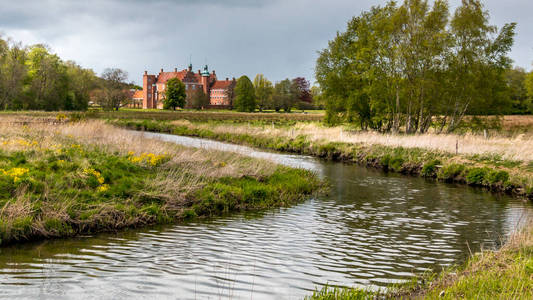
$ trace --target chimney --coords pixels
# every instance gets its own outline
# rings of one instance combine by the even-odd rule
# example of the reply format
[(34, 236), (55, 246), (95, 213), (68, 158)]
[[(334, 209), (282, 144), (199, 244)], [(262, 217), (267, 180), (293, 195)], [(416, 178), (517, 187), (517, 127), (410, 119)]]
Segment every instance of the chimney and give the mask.
[(161, 68), (160, 73), (163, 73), (163, 68)]
[(201, 74), (201, 70), (198, 70), (198, 74)]
[(229, 79), (230, 78), (226, 77), (225, 81), (228, 81)]
[(214, 71), (213, 69), (212, 74), (215, 75), (215, 70)]
[(145, 69), (144, 74), (145, 75), (147, 75), (147, 71)]
[(174, 72), (177, 73), (177, 68), (174, 68)]

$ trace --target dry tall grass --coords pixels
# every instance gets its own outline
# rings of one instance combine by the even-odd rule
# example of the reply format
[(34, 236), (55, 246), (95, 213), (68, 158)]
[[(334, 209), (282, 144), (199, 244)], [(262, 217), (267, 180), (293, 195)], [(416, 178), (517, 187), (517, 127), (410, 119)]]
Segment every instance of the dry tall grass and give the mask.
[(172, 124), (209, 129), (219, 133), (249, 134), (272, 137), (295, 137), (299, 135), (306, 135), (310, 141), (325, 141), (350, 143), (377, 144), (386, 146), (412, 148), (419, 148), (449, 152), (469, 155), (478, 154), (500, 155), (504, 159), (528, 162), (533, 160), (533, 136), (521, 134), (511, 137), (501, 136), (491, 136), (487, 137), (471, 134), (460, 135), (454, 134), (437, 134), (431, 133), (420, 135), (383, 134), (375, 132), (350, 131), (341, 126), (333, 127), (326, 127), (316, 123), (299, 123), (290, 128), (267, 126), (252, 126), (240, 124), (197, 124), (186, 121), (174, 121)]
[[(24, 141), (36, 141), (39, 149), (50, 149), (65, 139), (73, 139), (79, 143), (89, 145), (111, 153), (118, 152), (122, 155), (126, 155), (130, 152), (143, 153), (165, 154), (170, 157), (172, 162), (181, 166), (187, 167), (193, 172), (203, 176), (212, 177), (230, 176), (239, 177), (244, 175), (255, 176), (268, 176), (276, 169), (276, 164), (269, 161), (248, 158), (234, 153), (185, 147), (155, 139), (151, 139), (127, 130), (108, 125), (100, 120), (91, 120), (75, 123), (55, 124), (51, 122), (31, 122), (31, 119), (25, 119), (26, 125), (22, 125), (19, 118), (3, 118), (3, 123), (0, 129), (0, 142), (24, 137)], [(12, 151), (21, 150), (27, 146), (23, 143), (11, 143), (3, 145), (4, 149)]]

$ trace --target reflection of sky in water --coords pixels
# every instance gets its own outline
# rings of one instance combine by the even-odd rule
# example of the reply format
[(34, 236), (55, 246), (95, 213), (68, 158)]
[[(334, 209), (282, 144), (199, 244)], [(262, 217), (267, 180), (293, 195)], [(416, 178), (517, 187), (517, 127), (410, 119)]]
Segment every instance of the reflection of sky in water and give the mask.
[(496, 247), (523, 215), (532, 213), (531, 205), (502, 195), (495, 195), (463, 186), (439, 184), (418, 178), (383, 173), (351, 165), (324, 162), (310, 157), (263, 152), (250, 148), (191, 138), (145, 133), (147, 135), (189, 146), (232, 151), (293, 166), (307, 168), (318, 172), (331, 183), (331, 193), (288, 208), (272, 209), (265, 212), (240, 214), (192, 223), (124, 231), (116, 234), (102, 234), (94, 237), (47, 241), (4, 248), (0, 248), (0, 298), (43, 298), (64, 299), (81, 298), (124, 299), (136, 298), (197, 299), (300, 299), (325, 283), (348, 286), (383, 287), (391, 283), (406, 280), (429, 269), (438, 269), (464, 261), (470, 251)]
[(192, 147), (238, 153), (246, 156), (263, 159), (271, 160), (277, 163), (291, 167), (308, 169), (316, 172), (320, 175), (322, 168), (321, 163), (313, 157), (300, 155), (282, 154), (273, 152), (261, 151), (250, 147), (214, 141), (204, 139), (156, 133), (146, 132), (142, 133), (146, 137), (160, 139), (164, 141), (173, 142), (182, 145)]

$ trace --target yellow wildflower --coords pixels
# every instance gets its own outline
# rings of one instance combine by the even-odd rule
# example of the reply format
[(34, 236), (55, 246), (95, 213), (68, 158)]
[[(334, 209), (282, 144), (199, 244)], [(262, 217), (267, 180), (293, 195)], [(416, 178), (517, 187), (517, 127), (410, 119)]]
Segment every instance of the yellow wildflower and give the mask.
[(9, 170), (0, 169), (0, 173), (1, 173), (6, 176), (12, 177), (13, 178), (13, 182), (16, 183), (20, 182), (25, 175), (29, 172), (29, 169), (25, 168), (13, 168)]
[(108, 184), (104, 184), (100, 186), (97, 189), (98, 192), (104, 192), (108, 190), (109, 189), (109, 185)]

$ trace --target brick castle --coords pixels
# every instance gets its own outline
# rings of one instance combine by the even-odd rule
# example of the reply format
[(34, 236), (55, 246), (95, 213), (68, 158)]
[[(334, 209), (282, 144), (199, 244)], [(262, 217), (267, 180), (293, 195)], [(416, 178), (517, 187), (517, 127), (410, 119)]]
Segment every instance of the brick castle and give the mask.
[(209, 96), (209, 107), (230, 107), (232, 104), (228, 98), (225, 91), (230, 87), (235, 84), (235, 77), (231, 81), (227, 78), (224, 80), (217, 80), (216, 74), (214, 70), (210, 73), (206, 64), (203, 71), (193, 72), (191, 63), (188, 68), (180, 71), (175, 68), (173, 72), (165, 72), (162, 68), (158, 75), (150, 75), (145, 71), (143, 77), (142, 108), (147, 109), (163, 109), (163, 104), (164, 94), (166, 87), (166, 82), (172, 78), (177, 78), (184, 83), (187, 96), (186, 107), (190, 107), (190, 100), (192, 96), (197, 90), (201, 89), (205, 94)]

